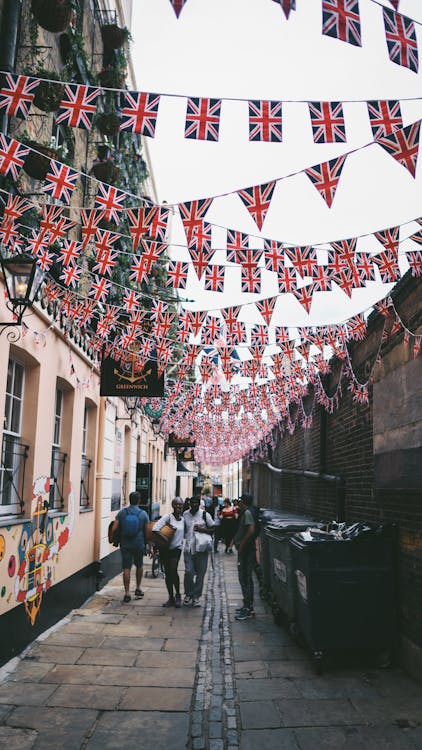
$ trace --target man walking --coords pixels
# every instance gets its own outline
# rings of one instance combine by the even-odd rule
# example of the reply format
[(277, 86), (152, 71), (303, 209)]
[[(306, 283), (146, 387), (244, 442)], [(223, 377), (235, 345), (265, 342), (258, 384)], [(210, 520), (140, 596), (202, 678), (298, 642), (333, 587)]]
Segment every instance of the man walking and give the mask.
[(184, 587), (185, 596), (184, 601), (185, 606), (199, 607), (203, 588), (204, 579), (207, 568), (209, 552), (213, 545), (212, 535), (214, 530), (214, 522), (208, 512), (199, 510), (201, 497), (196, 495), (190, 500), (190, 509), (184, 512), (183, 516), (185, 525), (185, 537), (184, 562), (185, 566)]
[(252, 505), (253, 501), (252, 495), (245, 493), (240, 497), (240, 512), (237, 530), (234, 537), (234, 541), (238, 554), (238, 575), (243, 597), (243, 606), (239, 610), (235, 616), (235, 620), (245, 620), (255, 616), (253, 605), (254, 592), (253, 583), (253, 573), (255, 562), (255, 526), (253, 514), (250, 509)]
[(137, 599), (142, 598), (144, 594), (141, 589), (141, 584), (143, 572), (143, 559), (145, 542), (144, 539), (144, 528), (149, 519), (148, 515), (143, 509), (139, 508), (139, 504), (141, 497), (139, 492), (132, 492), (129, 496), (129, 501), (130, 505), (120, 510), (115, 519), (112, 529), (112, 535), (119, 527), (121, 532), (120, 543), (122, 560), (123, 580), (125, 594), (122, 602), (127, 603), (131, 601), (131, 597), (129, 593), (130, 583), (130, 577), (132, 564), (135, 564), (136, 570), (136, 586), (134, 594)]

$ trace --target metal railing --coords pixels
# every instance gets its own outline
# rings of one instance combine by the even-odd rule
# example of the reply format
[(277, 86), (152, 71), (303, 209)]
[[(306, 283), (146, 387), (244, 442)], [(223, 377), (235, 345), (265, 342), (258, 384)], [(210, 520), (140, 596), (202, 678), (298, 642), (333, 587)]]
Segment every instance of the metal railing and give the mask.
[(90, 469), (93, 461), (85, 456), (82, 456), (81, 465), (80, 495), (80, 508), (87, 509), (90, 507)]
[(20, 442), (18, 437), (6, 434), (3, 434), (0, 468), (0, 515), (19, 515), (23, 514), (25, 504), (23, 498), (26, 461), (28, 456), (29, 446)]
[(49, 497), (50, 503), (50, 509), (55, 510), (63, 510), (65, 505), (64, 498), (65, 465), (67, 460), (67, 454), (62, 452), (58, 449), (53, 447), (52, 453), (50, 479), (51, 480)]

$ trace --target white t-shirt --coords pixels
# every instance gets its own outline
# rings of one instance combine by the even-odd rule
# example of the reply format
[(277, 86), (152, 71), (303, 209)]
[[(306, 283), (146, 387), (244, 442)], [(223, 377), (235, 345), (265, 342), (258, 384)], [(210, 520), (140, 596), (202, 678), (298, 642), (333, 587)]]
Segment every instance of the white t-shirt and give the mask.
[(214, 527), (214, 523), (209, 513), (205, 513), (206, 524), (204, 520), (203, 510), (198, 510), (196, 514), (192, 515), (192, 513), (188, 510), (184, 512), (183, 517), (185, 525), (185, 537), (186, 541), (185, 548), (188, 552), (192, 552), (192, 543), (194, 540), (194, 533), (193, 528), (195, 525), (202, 526), (206, 526), (210, 528)]
[(164, 525), (169, 524), (176, 530), (169, 544), (168, 549), (182, 548), (184, 536), (184, 521), (182, 516), (177, 520), (173, 513), (163, 515), (154, 525), (152, 531), (160, 531)]

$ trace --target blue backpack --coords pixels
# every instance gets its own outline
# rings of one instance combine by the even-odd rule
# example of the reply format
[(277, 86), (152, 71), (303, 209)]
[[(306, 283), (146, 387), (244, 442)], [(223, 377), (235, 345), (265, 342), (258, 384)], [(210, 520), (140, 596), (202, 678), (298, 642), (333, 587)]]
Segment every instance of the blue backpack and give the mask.
[(140, 529), (139, 518), (139, 514), (130, 512), (130, 508), (126, 508), (126, 512), (122, 519), (123, 532), (124, 536), (129, 537), (135, 537), (138, 533)]

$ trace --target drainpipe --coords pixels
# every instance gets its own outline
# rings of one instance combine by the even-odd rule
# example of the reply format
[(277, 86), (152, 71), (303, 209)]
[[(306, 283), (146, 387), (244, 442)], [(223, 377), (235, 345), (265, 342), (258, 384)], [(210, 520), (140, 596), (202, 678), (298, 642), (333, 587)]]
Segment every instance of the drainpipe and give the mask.
[(341, 522), (345, 521), (345, 482), (344, 478), (338, 475), (333, 475), (320, 472), (301, 470), (279, 468), (274, 466), (268, 462), (260, 462), (254, 461), (250, 463), (265, 466), (272, 472), (280, 474), (300, 476), (313, 479), (317, 479), (331, 483), (335, 483), (336, 489), (336, 521)]
[[(4, 0), (3, 9), (0, 26), (0, 70), (8, 72), (14, 72), (18, 33), (22, 6), (22, 0)], [(8, 117), (3, 109), (0, 118), (0, 132), (6, 133), (8, 128)]]
[(99, 590), (103, 576), (101, 568), (101, 532), (102, 510), (103, 485), (104, 469), (104, 443), (105, 427), (106, 409), (107, 403), (105, 399), (100, 398), (98, 410), (98, 422), (97, 445), (96, 463), (95, 484), (95, 507), (94, 552), (94, 566), (97, 582), (97, 590)]

